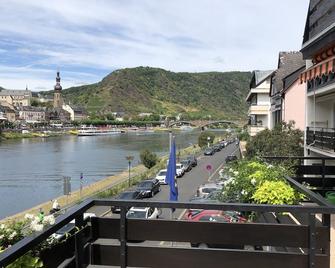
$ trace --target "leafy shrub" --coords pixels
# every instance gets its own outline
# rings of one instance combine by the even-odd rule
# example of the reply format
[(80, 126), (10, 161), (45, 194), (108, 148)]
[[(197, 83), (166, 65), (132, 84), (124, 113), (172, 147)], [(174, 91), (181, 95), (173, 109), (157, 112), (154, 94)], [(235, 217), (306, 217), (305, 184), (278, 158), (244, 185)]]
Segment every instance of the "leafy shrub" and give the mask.
[(252, 198), (256, 203), (263, 204), (281, 205), (285, 204), (290, 205), (296, 204), (301, 199), (301, 195), (297, 194), (292, 187), (283, 181), (265, 181), (256, 191), (253, 195)]
[(250, 138), (250, 140), (246, 146), (246, 156), (250, 158), (258, 156), (303, 156), (303, 133), (298, 129), (294, 129), (294, 122), (288, 123), (284, 123), (276, 125), (274, 129), (272, 130), (267, 129), (260, 132), (255, 136)]
[(145, 149), (140, 152), (140, 158), (142, 163), (145, 167), (149, 169), (156, 165), (158, 158), (156, 154), (149, 151), (150, 150)]

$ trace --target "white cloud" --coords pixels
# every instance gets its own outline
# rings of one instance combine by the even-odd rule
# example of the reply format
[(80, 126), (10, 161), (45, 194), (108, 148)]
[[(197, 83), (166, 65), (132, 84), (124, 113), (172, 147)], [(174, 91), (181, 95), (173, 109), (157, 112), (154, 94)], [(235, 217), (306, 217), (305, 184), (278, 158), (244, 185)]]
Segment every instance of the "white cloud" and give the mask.
[[(211, 0), (178, 0), (164, 1), (144, 0), (110, 1), (98, 0), (94, 1), (64, 0), (55, 1), (33, 0), (1, 0), (0, 5), (2, 12), (0, 19), (0, 53), (7, 54), (7, 61), (0, 61), (1, 64), (16, 67), (29, 66), (28, 70), (34, 73), (33, 87), (39, 86), (36, 81), (40, 80), (40, 84), (47, 82), (34, 70), (36, 66), (45, 66), (49, 71), (51, 66), (76, 70), (88, 67), (103, 71), (126, 67), (145, 66), (154, 66), (176, 71), (214, 71), (268, 69), (275, 68), (279, 51), (300, 49), (308, 2), (304, 0), (260, 0), (256, 1), (240, 0), (229, 1)], [(18, 81), (11, 80), (10, 67), (6, 73), (9, 77), (0, 74), (0, 85), (11, 87), (11, 83), (30, 79), (28, 71), (26, 76), (21, 71)], [(85, 76), (72, 82), (67, 78), (69, 85), (75, 85), (78, 81), (91, 82), (92, 78)]]

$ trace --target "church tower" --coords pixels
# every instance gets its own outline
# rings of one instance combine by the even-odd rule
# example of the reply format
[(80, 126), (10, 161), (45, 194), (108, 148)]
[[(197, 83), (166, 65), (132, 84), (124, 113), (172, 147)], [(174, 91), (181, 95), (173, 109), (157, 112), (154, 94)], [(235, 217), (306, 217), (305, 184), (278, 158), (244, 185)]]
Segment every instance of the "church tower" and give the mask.
[(53, 107), (56, 108), (62, 108), (63, 102), (61, 94), (62, 86), (60, 85), (60, 81), (61, 79), (59, 73), (59, 71), (57, 71), (56, 84), (54, 87), (54, 102)]

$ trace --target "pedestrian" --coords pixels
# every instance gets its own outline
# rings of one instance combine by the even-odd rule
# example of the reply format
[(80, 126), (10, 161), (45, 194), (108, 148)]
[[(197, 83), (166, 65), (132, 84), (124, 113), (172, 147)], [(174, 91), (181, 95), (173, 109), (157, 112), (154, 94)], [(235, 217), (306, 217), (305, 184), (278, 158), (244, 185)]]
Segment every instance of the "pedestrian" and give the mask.
[(44, 217), (44, 210), (43, 212), (42, 208), (40, 208), (38, 216), (40, 224), (41, 222), (42, 224)]

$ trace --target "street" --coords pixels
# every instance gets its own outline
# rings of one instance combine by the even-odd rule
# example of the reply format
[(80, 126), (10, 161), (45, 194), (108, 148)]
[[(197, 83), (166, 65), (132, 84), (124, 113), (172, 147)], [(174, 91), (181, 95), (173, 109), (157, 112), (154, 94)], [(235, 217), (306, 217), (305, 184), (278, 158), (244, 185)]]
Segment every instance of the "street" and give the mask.
[[(240, 158), (240, 153), (238, 147), (233, 143), (224, 148), (220, 151), (211, 156), (204, 156), (202, 153), (197, 159), (199, 164), (189, 172), (185, 173), (183, 177), (177, 178), (178, 190), (178, 201), (188, 201), (191, 197), (195, 195), (198, 186), (209, 181), (214, 181), (219, 179), (219, 171), (225, 164), (225, 159), (227, 155), (235, 154)], [(161, 185), (161, 191), (148, 200), (159, 201), (165, 201), (169, 200), (169, 185)], [(110, 207), (93, 207), (86, 212), (94, 213), (98, 216), (106, 216), (117, 217), (120, 215), (110, 213)], [(169, 210), (165, 209), (161, 213), (160, 218), (167, 219), (171, 218), (171, 214)], [(176, 210), (173, 215), (173, 218), (180, 218), (182, 211)], [(206, 167), (209, 163), (212, 167), (212, 169), (209, 173)]]

